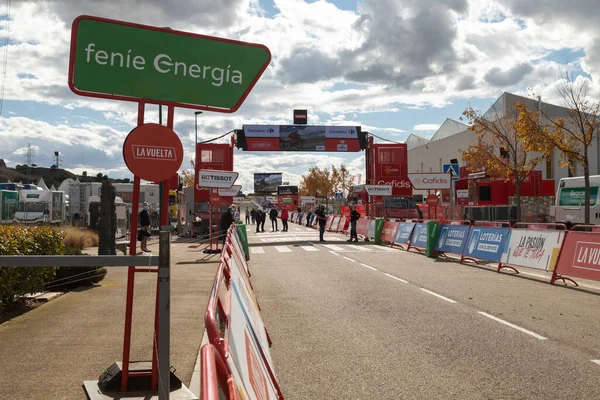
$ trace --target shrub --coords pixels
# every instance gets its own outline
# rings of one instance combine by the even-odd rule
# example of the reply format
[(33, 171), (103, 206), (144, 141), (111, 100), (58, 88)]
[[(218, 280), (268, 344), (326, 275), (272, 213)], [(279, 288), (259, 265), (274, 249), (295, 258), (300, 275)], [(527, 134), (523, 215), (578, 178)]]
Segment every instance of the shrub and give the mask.
[[(64, 234), (58, 230), (48, 227), (0, 226), (0, 255), (61, 255), (64, 249), (63, 238)], [(56, 267), (0, 267), (0, 311), (9, 303), (14, 301), (15, 297), (21, 297), (26, 294), (41, 291), (46, 281), (54, 278)]]
[(65, 233), (64, 242), (66, 248), (71, 248), (81, 250), (87, 247), (98, 247), (98, 235), (97, 233), (87, 229), (80, 229), (72, 227), (64, 228), (61, 230)]

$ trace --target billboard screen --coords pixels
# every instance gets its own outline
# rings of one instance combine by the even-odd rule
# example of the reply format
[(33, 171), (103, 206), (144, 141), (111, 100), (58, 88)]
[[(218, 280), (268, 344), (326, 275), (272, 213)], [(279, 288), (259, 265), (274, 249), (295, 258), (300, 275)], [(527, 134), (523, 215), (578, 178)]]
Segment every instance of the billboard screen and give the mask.
[(312, 151), (357, 152), (364, 148), (361, 138), (363, 135), (358, 126), (323, 126), (301, 125), (244, 125), (242, 130), (236, 131), (238, 147), (244, 150), (259, 151)]
[(254, 173), (254, 192), (276, 192), (278, 187), (282, 185), (282, 173)]
[(277, 189), (278, 195), (298, 195), (298, 186), (279, 186)]

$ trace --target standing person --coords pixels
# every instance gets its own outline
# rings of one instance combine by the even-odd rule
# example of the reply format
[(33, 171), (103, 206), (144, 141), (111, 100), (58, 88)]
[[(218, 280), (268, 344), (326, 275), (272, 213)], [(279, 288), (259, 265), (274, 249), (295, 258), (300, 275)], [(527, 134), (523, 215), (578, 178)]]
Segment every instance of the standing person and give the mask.
[(257, 208), (253, 207), (250, 214), (251, 216), (252, 224), (255, 224), (256, 216), (256, 209)]
[(306, 221), (306, 227), (310, 227), (310, 223), (312, 215), (312, 211), (310, 209), (307, 214)]
[(220, 226), (220, 234), (222, 235), (223, 239), (223, 247), (225, 244), (227, 235), (227, 231), (231, 225), (234, 221), (234, 217), (233, 217), (231, 208), (227, 208), (225, 212), (221, 215)]
[(147, 247), (148, 236), (151, 236), (150, 227), (150, 220), (149, 207), (147, 202), (143, 202), (143, 208), (139, 215), (139, 219), (141, 228), (141, 250), (144, 252), (151, 252)]
[(247, 206), (245, 209), (245, 222), (247, 226), (250, 222), (250, 216), (249, 209)]
[(319, 234), (320, 242), (325, 242), (324, 238), (323, 237), (325, 230), (327, 218), (324, 205), (320, 205), (320, 206), (315, 212), (315, 214), (318, 220), (319, 224)]
[(270, 219), (272, 224), (272, 232), (277, 231), (278, 231), (278, 225), (277, 221), (278, 213), (277, 209), (273, 206), (270, 211), (269, 214)]
[(261, 209), (257, 209), (256, 212), (256, 233), (263, 232), (264, 232), (264, 225), (266, 217), (266, 214)]
[(281, 213), (281, 217), (282, 223), (283, 226), (282, 231), (288, 231), (288, 223), (289, 213), (286, 206), (283, 206)]
[(354, 237), (354, 242), (358, 242), (357, 230), (356, 229), (357, 221), (358, 221), (360, 217), (360, 213), (356, 210), (355, 206), (351, 205), (350, 208), (350, 238), (347, 242), (352, 242)]

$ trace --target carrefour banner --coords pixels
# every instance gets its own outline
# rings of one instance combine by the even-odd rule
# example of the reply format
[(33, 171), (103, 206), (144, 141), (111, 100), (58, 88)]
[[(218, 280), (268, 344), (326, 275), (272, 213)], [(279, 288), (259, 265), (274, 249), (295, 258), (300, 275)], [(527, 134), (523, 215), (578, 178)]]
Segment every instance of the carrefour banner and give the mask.
[(503, 264), (508, 264), (527, 267), (544, 270), (553, 270), (563, 243), (566, 231), (546, 230), (520, 229), (514, 229), (510, 231), (508, 243), (502, 255), (501, 260)]
[(398, 228), (394, 239), (394, 243), (403, 244), (408, 244), (410, 240), (412, 233), (416, 223), (406, 222), (401, 222)]
[(467, 241), (469, 230), (469, 226), (463, 225), (442, 225), (440, 231), (439, 237), (435, 247), (435, 250), (447, 253), (462, 254), (465, 245)]
[(427, 248), (427, 240), (428, 236), (427, 227), (427, 223), (419, 223), (415, 225), (412, 235), (412, 238), (410, 242), (411, 247), (416, 247)]
[(509, 235), (509, 228), (476, 227), (472, 227), (468, 238), (467, 245), (464, 252), (464, 256), (477, 258), (496, 262), (500, 261), (506, 243)]

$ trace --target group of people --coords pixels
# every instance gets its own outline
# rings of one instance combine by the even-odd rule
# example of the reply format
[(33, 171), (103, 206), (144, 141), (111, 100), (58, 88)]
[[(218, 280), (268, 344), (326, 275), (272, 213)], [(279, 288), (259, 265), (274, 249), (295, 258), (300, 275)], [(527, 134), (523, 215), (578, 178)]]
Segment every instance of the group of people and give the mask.
[[(252, 220), (252, 224), (256, 223), (256, 233), (265, 232), (264, 227), (266, 220), (267, 213), (261, 209), (257, 208), (253, 208), (251, 211), (246, 206), (245, 215), (246, 224), (250, 224), (250, 219)], [(279, 231), (278, 220), (277, 222), (278, 217), (282, 220), (282, 231), (284, 232), (288, 231), (288, 226), (289, 212), (286, 206), (282, 206), (281, 214), (280, 216), (278, 210), (273, 206), (268, 213), (272, 226), (272, 232)]]

